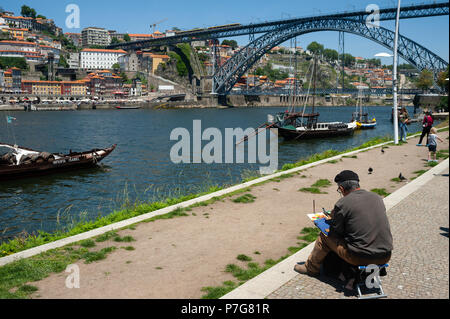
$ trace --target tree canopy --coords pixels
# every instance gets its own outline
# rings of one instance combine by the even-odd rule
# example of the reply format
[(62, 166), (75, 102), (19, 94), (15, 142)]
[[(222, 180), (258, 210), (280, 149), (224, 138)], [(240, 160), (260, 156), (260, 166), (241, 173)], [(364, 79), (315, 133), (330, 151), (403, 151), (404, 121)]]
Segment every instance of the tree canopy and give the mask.
[(433, 84), (433, 74), (430, 70), (424, 69), (420, 74), (418, 79), (417, 80), (416, 84), (417, 88), (424, 90), (426, 90), (430, 89)]
[(21, 8), (21, 15), (25, 17), (37, 18), (36, 17), (36, 13), (35, 9), (29, 7), (25, 5), (24, 4)]
[(446, 71), (444, 71), (440, 72), (438, 76), (437, 83), (439, 87), (447, 92), (448, 92), (449, 88), (449, 81), (447, 80), (449, 76), (449, 68), (448, 66)]
[(314, 54), (322, 54), (324, 50), (324, 46), (323, 45), (318, 43), (315, 40), (308, 45), (307, 50), (311, 51)]
[(0, 57), (0, 69), (6, 69), (14, 67), (16, 67), (23, 70), (27, 70), (28, 68), (25, 58), (21, 57)]
[(323, 55), (325, 58), (326, 59), (330, 61), (333, 61), (338, 59), (339, 55), (337, 51), (333, 49), (328, 49), (328, 48), (323, 50)]
[(129, 35), (130, 34), (125, 34), (123, 37), (124, 41), (129, 42), (131, 41), (131, 39)]
[(226, 40), (226, 39), (222, 41), (222, 45), (227, 45), (232, 47), (232, 49), (234, 49), (238, 47), (237, 41), (233, 40)]

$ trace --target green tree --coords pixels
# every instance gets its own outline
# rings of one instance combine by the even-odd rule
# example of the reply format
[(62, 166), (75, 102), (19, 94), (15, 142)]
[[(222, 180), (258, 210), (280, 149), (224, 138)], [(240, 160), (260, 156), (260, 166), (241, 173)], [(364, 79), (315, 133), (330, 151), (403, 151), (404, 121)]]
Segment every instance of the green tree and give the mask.
[(24, 4), (21, 8), (21, 15), (25, 17), (37, 18), (36, 17), (36, 13), (35, 9), (29, 7), (25, 5)]
[(130, 81), (127, 76), (124, 72), (121, 72), (120, 77), (121, 77), (123, 82), (126, 83), (124, 82), (128, 82)]
[(438, 76), (437, 83), (440, 88), (447, 92), (449, 91), (449, 81), (447, 80), (449, 76), (449, 68), (448, 66), (446, 71), (444, 71), (440, 72)]
[(324, 46), (323, 45), (318, 43), (315, 40), (308, 45), (307, 50), (311, 51), (314, 54), (318, 54), (318, 55), (322, 54), (324, 50)]
[(355, 63), (355, 56), (354, 58), (351, 54), (345, 53), (343, 56), (342, 53), (339, 57), (340, 60), (344, 59), (344, 66), (350, 67), (351, 66)]
[(120, 43), (120, 41), (117, 37), (113, 37), (111, 40), (111, 44), (115, 44)]
[(112, 69), (116, 72), (118, 72), (118, 71), (120, 68), (120, 64), (118, 63), (116, 63), (112, 65)]
[(129, 35), (130, 34), (125, 34), (123, 37), (124, 41), (129, 42), (131, 41), (131, 39)]
[(60, 55), (60, 57), (59, 61), (58, 66), (60, 66), (64, 68), (69, 68), (69, 64), (67, 63), (66, 58), (62, 55)]
[(48, 19), (44, 16), (39, 14), (38, 16), (37, 14), (37, 18), (46, 19)]
[(222, 45), (227, 45), (232, 47), (232, 49), (234, 49), (238, 47), (237, 41), (233, 40), (226, 40), (226, 39), (222, 41)]
[(430, 70), (424, 69), (420, 74), (418, 79), (417, 80), (416, 84), (417, 88), (424, 90), (428, 90), (433, 84), (433, 74)]
[(22, 70), (27, 70), (28, 68), (25, 58), (17, 57), (0, 57), (0, 69), (5, 69), (9, 68), (16, 67)]
[(324, 58), (330, 61), (334, 61), (338, 59), (339, 55), (337, 51), (332, 49), (324, 49), (323, 52)]

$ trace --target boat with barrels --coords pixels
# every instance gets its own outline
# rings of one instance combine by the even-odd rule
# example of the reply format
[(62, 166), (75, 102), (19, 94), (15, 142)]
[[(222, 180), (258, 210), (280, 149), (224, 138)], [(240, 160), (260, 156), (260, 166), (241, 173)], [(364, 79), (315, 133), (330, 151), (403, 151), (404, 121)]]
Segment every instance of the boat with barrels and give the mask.
[(14, 145), (0, 143), (0, 180), (11, 180), (26, 177), (30, 177), (57, 172), (67, 171), (95, 166), (113, 151), (116, 147), (116, 144), (108, 148), (98, 149), (93, 149), (83, 152), (73, 152), (70, 150), (68, 154), (51, 153), (38, 151), (31, 149)]

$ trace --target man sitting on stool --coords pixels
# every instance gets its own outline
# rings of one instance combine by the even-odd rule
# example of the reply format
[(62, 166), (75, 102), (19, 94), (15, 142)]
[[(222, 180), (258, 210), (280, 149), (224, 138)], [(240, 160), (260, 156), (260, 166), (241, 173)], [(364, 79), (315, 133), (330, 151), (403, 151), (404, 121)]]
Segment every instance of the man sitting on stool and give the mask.
[(343, 197), (336, 203), (329, 220), (330, 228), (328, 237), (321, 232), (315, 243), (314, 248), (304, 265), (297, 264), (293, 269), (299, 273), (317, 277), (320, 273), (320, 266), (329, 252), (333, 251), (342, 259), (352, 265), (359, 266), (373, 264), (378, 265), (387, 263), (390, 259), (393, 246), (393, 241), (384, 203), (381, 197), (374, 193), (360, 189), (358, 175), (351, 170), (344, 170), (336, 176), (334, 180), (338, 186), (338, 191)]

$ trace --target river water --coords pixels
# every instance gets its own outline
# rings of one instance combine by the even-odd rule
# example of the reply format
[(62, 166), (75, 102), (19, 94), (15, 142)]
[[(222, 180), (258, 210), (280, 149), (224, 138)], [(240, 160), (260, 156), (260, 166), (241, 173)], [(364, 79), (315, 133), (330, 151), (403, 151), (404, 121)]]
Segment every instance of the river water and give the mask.
[[(121, 208), (125, 204), (140, 201), (151, 201), (184, 194), (204, 191), (213, 185), (225, 186), (238, 183), (244, 178), (256, 173), (261, 165), (257, 164), (173, 164), (169, 152), (176, 141), (170, 141), (170, 132), (179, 126), (192, 132), (193, 120), (201, 120), (202, 128), (215, 127), (224, 132), (225, 128), (255, 128), (267, 120), (267, 115), (282, 111), (282, 108), (252, 108), (211, 109), (133, 110), (94, 110), (59, 112), (10, 112), (6, 114), (15, 117), (12, 130), (6, 126), (6, 120), (0, 120), (0, 141), (12, 144), (16, 141), (18, 145), (42, 151), (67, 153), (70, 149), (80, 151), (117, 145), (117, 149), (96, 168), (35, 178), (12, 181), (0, 181), (0, 241), (25, 231), (29, 233), (39, 230), (52, 231), (81, 218), (94, 219)], [(368, 107), (369, 115), (377, 118), (377, 129), (354, 132), (354, 136), (292, 142), (285, 142), (279, 138), (279, 168), (286, 163), (291, 163), (329, 149), (343, 150), (355, 147), (374, 137), (393, 136), (393, 126), (390, 120), (391, 107)], [(349, 121), (355, 107), (319, 107), (320, 121)], [(409, 125), (409, 133), (421, 130), (420, 122)], [(412, 115), (412, 107), (407, 109)]]

